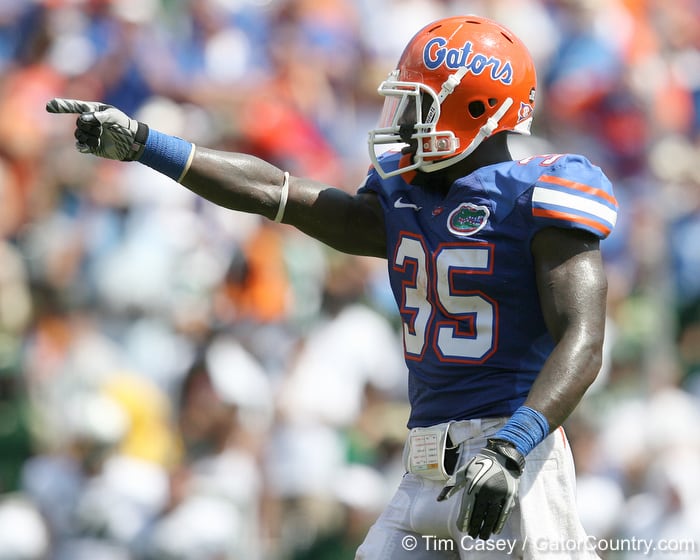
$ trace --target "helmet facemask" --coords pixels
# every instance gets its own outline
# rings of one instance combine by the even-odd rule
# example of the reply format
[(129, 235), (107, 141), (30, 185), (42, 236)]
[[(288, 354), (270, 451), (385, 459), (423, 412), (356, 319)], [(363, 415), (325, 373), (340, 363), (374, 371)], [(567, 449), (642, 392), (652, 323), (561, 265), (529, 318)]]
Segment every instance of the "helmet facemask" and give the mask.
[[(384, 178), (423, 167), (426, 162), (451, 156), (457, 152), (460, 142), (453, 132), (436, 130), (441, 110), (438, 95), (428, 86), (419, 82), (400, 81), (396, 79), (398, 71), (394, 71), (378, 88), (378, 92), (386, 98), (378, 126), (369, 133), (369, 142), (373, 149), (369, 153), (375, 167)], [(404, 144), (403, 154), (412, 154), (412, 164), (392, 172), (386, 172), (377, 159), (382, 151), (377, 146)]]

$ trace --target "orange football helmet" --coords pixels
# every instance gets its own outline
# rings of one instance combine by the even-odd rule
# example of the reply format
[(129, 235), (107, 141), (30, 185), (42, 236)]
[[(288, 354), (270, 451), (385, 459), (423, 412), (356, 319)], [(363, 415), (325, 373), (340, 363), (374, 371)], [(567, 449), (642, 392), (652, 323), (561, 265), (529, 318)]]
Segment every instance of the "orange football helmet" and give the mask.
[[(442, 19), (425, 26), (410, 41), (400, 58), (398, 66), (378, 88), (378, 93), (386, 98), (379, 125), (369, 133), (369, 150), (373, 165), (383, 178), (415, 169), (430, 172), (445, 168), (465, 158), (486, 138), (497, 132), (506, 130), (529, 135), (534, 108), (536, 85), (536, 74), (532, 58), (524, 44), (507, 29), (491, 20), (476, 16), (460, 16)], [(394, 171), (388, 171), (382, 167), (379, 157), (383, 145), (399, 143), (409, 144), (404, 150), (414, 157)]]

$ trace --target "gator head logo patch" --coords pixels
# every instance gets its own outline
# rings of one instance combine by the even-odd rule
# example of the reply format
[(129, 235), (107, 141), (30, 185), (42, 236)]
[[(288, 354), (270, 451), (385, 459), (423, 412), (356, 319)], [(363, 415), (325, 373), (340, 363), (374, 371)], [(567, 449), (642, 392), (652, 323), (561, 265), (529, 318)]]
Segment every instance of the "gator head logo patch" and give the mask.
[(463, 203), (450, 213), (447, 223), (449, 231), (455, 235), (460, 236), (469, 236), (478, 232), (487, 224), (490, 213), (489, 209), (485, 206), (477, 205), (470, 203)]

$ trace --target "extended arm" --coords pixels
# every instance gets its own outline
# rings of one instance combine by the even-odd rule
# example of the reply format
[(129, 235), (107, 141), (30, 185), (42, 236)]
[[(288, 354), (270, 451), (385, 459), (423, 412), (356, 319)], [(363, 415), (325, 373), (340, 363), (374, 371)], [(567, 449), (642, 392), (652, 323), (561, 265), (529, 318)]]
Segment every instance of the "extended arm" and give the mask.
[(378, 198), (371, 194), (351, 195), (342, 190), (315, 181), (290, 177), (284, 189), (285, 173), (268, 162), (247, 154), (218, 151), (194, 146), (185, 140), (160, 133), (129, 117), (114, 107), (98, 102), (56, 98), (47, 102), (46, 109), (52, 113), (78, 113), (75, 135), (79, 151), (122, 161), (139, 161), (176, 180), (197, 194), (216, 204), (230, 209), (259, 214), (270, 219), (278, 219), (343, 252), (361, 255), (385, 257), (385, 242), (384, 219)]
[[(385, 235), (383, 217), (377, 196), (370, 194), (351, 195), (339, 189), (308, 179), (289, 177), (289, 191), (282, 221), (340, 251), (370, 256), (385, 257)], [(263, 215), (273, 220), (278, 211), (281, 197), (281, 188), (284, 178), (281, 170), (263, 160), (247, 154), (224, 152), (197, 147), (189, 169), (180, 182), (195, 193), (223, 207)]]

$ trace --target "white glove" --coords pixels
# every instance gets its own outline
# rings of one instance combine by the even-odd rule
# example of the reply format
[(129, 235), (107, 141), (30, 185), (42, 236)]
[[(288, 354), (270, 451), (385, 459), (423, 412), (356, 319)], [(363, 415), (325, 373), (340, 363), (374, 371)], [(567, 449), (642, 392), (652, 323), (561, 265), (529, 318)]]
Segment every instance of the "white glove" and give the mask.
[(466, 532), (474, 538), (488, 539), (492, 533), (500, 533), (504, 526), (515, 504), (520, 478), (525, 462), (524, 458), (510, 443), (500, 440), (488, 439), (486, 447), (452, 475), (438, 497), (438, 502), (447, 499), (463, 489), (457, 527), (459, 531)]
[(112, 106), (99, 102), (54, 98), (46, 103), (46, 110), (51, 113), (68, 113), (79, 114), (76, 123), (75, 137), (77, 141), (76, 148), (83, 153), (91, 153), (104, 158), (125, 161), (138, 159), (148, 136), (148, 127), (144, 124), (130, 118), (126, 114)]

